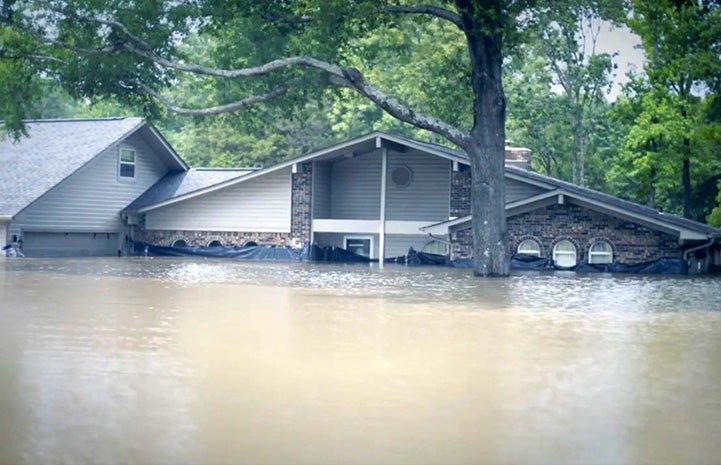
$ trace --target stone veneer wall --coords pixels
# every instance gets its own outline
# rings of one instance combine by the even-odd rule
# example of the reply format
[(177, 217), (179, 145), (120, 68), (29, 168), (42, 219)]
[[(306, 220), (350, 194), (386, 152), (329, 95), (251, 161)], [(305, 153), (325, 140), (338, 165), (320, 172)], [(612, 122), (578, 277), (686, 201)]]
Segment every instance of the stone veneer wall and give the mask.
[(167, 230), (145, 230), (143, 217), (138, 225), (133, 226), (133, 241), (162, 246), (169, 246), (177, 240), (182, 239), (191, 246), (205, 246), (213, 240), (218, 240), (225, 246), (242, 246), (251, 241), (261, 245), (279, 245), (299, 247), (310, 240), (311, 218), (312, 172), (312, 163), (306, 163), (298, 166), (298, 172), (292, 174), (291, 201), (291, 233), (233, 231), (189, 231)]
[(450, 217), (460, 217), (470, 215), (471, 207), (471, 174), (470, 167), (463, 165), (459, 165), (459, 171), (451, 172), (451, 182)]
[(183, 239), (190, 246), (197, 246), (201, 247), (206, 246), (213, 240), (219, 240), (223, 245), (230, 246), (242, 246), (251, 241), (260, 245), (264, 244), (296, 246), (300, 244), (293, 240), (290, 234), (286, 233), (253, 232), (231, 231), (190, 231), (168, 230), (148, 230), (136, 228), (133, 233), (134, 242), (143, 242), (160, 246), (170, 246), (177, 240)]
[[(587, 261), (589, 248), (595, 240), (607, 240), (613, 248), (615, 262), (632, 264), (664, 258), (682, 258), (682, 248), (674, 236), (610, 216), (574, 205), (554, 205), (507, 218), (507, 226), (509, 234), (509, 250), (513, 253), (524, 239), (534, 239), (541, 244), (541, 253), (543, 257), (551, 257), (553, 248), (560, 239), (569, 239), (576, 245), (578, 262)], [(470, 228), (457, 232), (452, 248), (452, 258), (457, 259), (472, 258), (472, 232)]]

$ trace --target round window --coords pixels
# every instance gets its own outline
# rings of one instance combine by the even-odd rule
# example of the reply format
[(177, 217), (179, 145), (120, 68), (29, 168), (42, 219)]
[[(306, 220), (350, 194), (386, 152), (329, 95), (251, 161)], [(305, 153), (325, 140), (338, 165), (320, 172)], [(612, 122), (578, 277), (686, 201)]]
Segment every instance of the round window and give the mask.
[(407, 187), (411, 183), (412, 179), (412, 172), (410, 168), (404, 165), (393, 168), (391, 175), (391, 179), (393, 183), (396, 187), (403, 188)]

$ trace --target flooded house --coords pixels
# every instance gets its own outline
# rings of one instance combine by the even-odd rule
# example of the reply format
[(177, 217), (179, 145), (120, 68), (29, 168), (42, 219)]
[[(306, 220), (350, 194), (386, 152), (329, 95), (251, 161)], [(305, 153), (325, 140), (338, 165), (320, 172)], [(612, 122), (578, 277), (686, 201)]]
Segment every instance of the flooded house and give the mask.
[[(28, 125), (30, 137), (14, 145), (10, 140), (0, 143), (0, 161), (4, 171), (15, 169), (12, 160), (22, 158), (25, 152), (47, 156), (19, 164), (37, 169), (37, 179), (46, 179), (39, 171), (73, 162), (51, 178), (25, 193), (22, 175), (0, 174), (3, 198), (23, 197), (22, 201), (0, 203), (0, 234), (22, 236), (26, 255), (107, 254), (130, 253), (132, 244), (139, 243), (166, 246), (237, 246), (271, 244), (299, 247), (310, 242), (322, 248), (338, 247), (378, 261), (407, 254), (409, 248), (446, 256), (451, 262), (472, 259), (470, 203), (470, 162), (465, 152), (380, 132), (364, 135), (264, 169), (190, 169), (155, 129), (138, 118), (33, 122)], [(564, 268), (580, 265), (640, 264), (669, 259), (684, 263), (692, 273), (704, 272), (721, 263), (721, 230), (529, 171), (530, 150), (508, 148), (506, 168), (506, 207), (510, 251)], [(105, 235), (104, 244), (95, 243)]]

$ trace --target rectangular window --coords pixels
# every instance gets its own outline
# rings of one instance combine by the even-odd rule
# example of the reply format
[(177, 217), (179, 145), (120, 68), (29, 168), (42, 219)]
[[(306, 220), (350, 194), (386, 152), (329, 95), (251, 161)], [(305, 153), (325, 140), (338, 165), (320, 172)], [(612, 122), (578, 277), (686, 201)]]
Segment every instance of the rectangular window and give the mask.
[(135, 177), (136, 158), (136, 154), (135, 150), (122, 148), (121, 147), (119, 157), (119, 178), (131, 179)]
[(366, 257), (372, 258), (373, 241), (371, 236), (344, 236), (344, 248), (349, 251)]

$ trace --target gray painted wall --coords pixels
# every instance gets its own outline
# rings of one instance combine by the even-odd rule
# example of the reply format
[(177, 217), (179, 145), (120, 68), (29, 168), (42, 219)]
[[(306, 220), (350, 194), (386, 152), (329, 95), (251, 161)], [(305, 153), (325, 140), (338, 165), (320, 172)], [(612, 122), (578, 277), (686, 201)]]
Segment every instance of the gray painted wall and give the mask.
[(331, 208), (331, 162), (317, 162), (313, 164), (313, 191), (312, 195), (313, 209), (313, 218), (330, 218)]
[[(424, 221), (442, 221), (448, 219), (450, 206), (450, 175), (452, 166), (450, 161), (433, 155), (418, 153), (410, 153), (406, 154), (390, 153), (388, 157), (388, 167), (386, 197), (386, 220)], [(410, 168), (412, 175), (412, 182), (406, 187), (399, 187), (392, 182), (392, 175), (394, 168), (404, 166)]]
[(291, 168), (289, 167), (213, 192), (146, 212), (145, 223), (146, 229), (151, 230), (216, 231), (271, 232), (291, 232)]
[[(431, 221), (441, 221), (448, 218), (449, 212), (450, 178), (451, 163), (447, 160), (432, 155), (417, 153), (400, 154), (389, 152), (387, 181), (386, 220)], [(318, 163), (314, 172), (314, 218), (351, 219), (380, 219), (381, 169), (381, 152), (375, 152), (337, 161), (330, 166)], [(391, 175), (394, 168), (400, 166), (407, 166), (412, 172), (412, 182), (407, 187), (399, 187), (392, 182)]]
[[(124, 232), (124, 226), (119, 215), (120, 211), (167, 173), (167, 168), (155, 155), (140, 135), (133, 134), (122, 142), (111, 146), (17, 215), (11, 225), (10, 234), (19, 234), (21, 230), (25, 231), (88, 232)], [(119, 179), (118, 172), (119, 146), (136, 150), (135, 179)]]
[(379, 219), (380, 213), (381, 156), (379, 151), (361, 155), (353, 158), (341, 160), (333, 164), (331, 172), (331, 219)]

